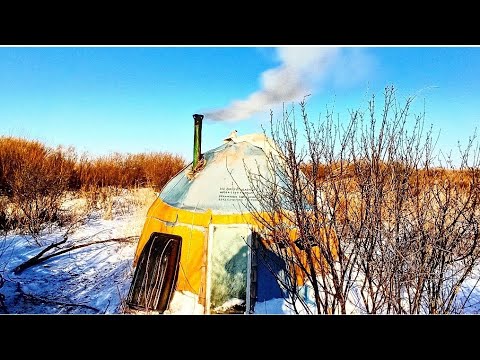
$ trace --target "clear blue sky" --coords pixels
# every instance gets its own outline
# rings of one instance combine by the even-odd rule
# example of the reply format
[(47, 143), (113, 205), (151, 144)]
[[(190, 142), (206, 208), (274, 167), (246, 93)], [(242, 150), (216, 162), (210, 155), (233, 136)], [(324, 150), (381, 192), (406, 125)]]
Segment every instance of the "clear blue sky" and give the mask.
[[(114, 152), (171, 151), (192, 160), (193, 114), (199, 111), (218, 121), (205, 119), (203, 127), (203, 151), (218, 146), (231, 130), (236, 129), (240, 135), (261, 130), (260, 126), (268, 121), (270, 108), (280, 116), (278, 104), (283, 100), (288, 104), (301, 95), (313, 94), (308, 99), (309, 115), (315, 117), (328, 106), (335, 104), (335, 111), (346, 117), (348, 109), (366, 106), (366, 101), (372, 92), (379, 94), (386, 85), (395, 85), (402, 96), (417, 94), (417, 105), (420, 110), (425, 100), (427, 124), (433, 124), (437, 131), (441, 130), (438, 146), (443, 150), (456, 147), (457, 140), (465, 141), (480, 124), (480, 48), (436, 47), (308, 48), (217, 47), (0, 47), (0, 135), (12, 135), (38, 139), (50, 145), (74, 145), (80, 152), (87, 151), (92, 155)], [(236, 99), (244, 102), (230, 106)]]

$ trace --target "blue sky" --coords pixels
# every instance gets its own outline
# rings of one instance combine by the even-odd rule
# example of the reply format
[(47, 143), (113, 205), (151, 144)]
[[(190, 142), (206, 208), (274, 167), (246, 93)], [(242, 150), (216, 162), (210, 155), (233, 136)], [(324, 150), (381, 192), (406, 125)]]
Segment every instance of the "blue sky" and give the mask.
[(207, 114), (203, 127), (203, 151), (218, 146), (231, 130), (236, 129), (241, 134), (261, 131), (261, 125), (268, 122), (270, 109), (280, 116), (279, 103), (290, 104), (308, 93), (308, 111), (311, 118), (316, 118), (328, 105), (345, 118), (351, 108), (364, 108), (371, 93), (379, 95), (386, 85), (395, 85), (401, 97), (417, 94), (416, 109), (426, 109), (426, 124), (432, 124), (440, 136), (437, 147), (443, 150), (455, 148), (458, 140), (464, 142), (480, 124), (480, 48), (442, 47), (303, 48), (237, 47), (0, 47), (0, 135), (10, 135), (38, 139), (50, 145), (74, 145), (80, 152), (87, 151), (93, 155), (117, 152), (168, 151), (182, 155), (188, 160), (192, 158), (193, 114), (198, 112)]

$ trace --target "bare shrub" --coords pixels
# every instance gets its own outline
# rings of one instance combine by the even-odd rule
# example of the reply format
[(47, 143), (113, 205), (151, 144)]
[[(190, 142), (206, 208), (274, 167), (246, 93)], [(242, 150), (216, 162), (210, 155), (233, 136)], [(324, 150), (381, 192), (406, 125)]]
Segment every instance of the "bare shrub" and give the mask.
[(116, 154), (92, 159), (86, 155), (78, 156), (73, 148), (65, 149), (61, 147), (54, 149), (44, 146), (41, 142), (12, 137), (0, 137), (0, 206), (0, 231), (19, 229), (27, 232), (36, 238), (45, 225), (56, 223), (60, 225), (68, 225), (72, 220), (72, 216), (66, 209), (62, 209), (61, 205), (67, 191), (72, 191), (87, 198), (88, 208), (102, 210), (106, 219), (111, 219), (115, 200), (122, 193), (123, 189), (151, 186), (158, 190), (164, 186), (166, 182), (185, 166), (185, 161), (182, 157), (163, 152), (140, 154)]
[(402, 104), (398, 101), (393, 87), (386, 87), (379, 112), (375, 96), (370, 100), (366, 112), (359, 109), (350, 112), (350, 118), (345, 122), (336, 121), (331, 111), (317, 122), (311, 122), (307, 116), (305, 100), (300, 103), (300, 122), (295, 117), (295, 107), (283, 111), (282, 119), (275, 121), (271, 115), (270, 135), (280, 150), (277, 156), (269, 157), (270, 174), (250, 173), (251, 185), (259, 204), (248, 203), (251, 211), (263, 228), (262, 235), (274, 253), (285, 261), (288, 269), (287, 276), (279, 279), (294, 310), (312, 311), (301, 291), (304, 280), (313, 293), (313, 301), (317, 313), (345, 313), (352, 311), (367, 313), (417, 314), (422, 313), (455, 313), (464, 311), (465, 300), (458, 297), (459, 291), (480, 261), (479, 231), (480, 169), (480, 152), (474, 136), (468, 142), (466, 148), (460, 151), (460, 161), (455, 167), (450, 158), (442, 158), (436, 150), (432, 129), (424, 129), (425, 114), (410, 115), (413, 98), (407, 98)]
[(163, 152), (156, 153), (134, 154), (121, 154), (117, 153), (90, 160), (84, 156), (79, 163), (76, 170), (79, 179), (78, 183), (83, 187), (87, 189), (94, 187), (104, 187), (111, 186), (121, 188), (130, 188), (151, 186), (158, 190), (162, 188), (168, 180), (180, 171), (185, 165), (185, 161), (182, 157)]
[(12, 220), (10, 215), (8, 211), (8, 198), (5, 196), (0, 196), (0, 234), (4, 233), (5, 235), (12, 227)]
[(73, 149), (66, 149), (59, 147), (55, 149), (49, 148), (36, 141), (13, 138), (1, 138), (0, 144), (1, 150), (0, 162), (2, 170), (2, 193), (8, 197), (15, 208), (16, 220), (29, 233), (35, 238), (40, 232), (44, 224), (50, 222), (61, 222), (62, 218), (60, 207), (62, 198), (69, 187), (72, 173), (76, 160), (76, 155)]

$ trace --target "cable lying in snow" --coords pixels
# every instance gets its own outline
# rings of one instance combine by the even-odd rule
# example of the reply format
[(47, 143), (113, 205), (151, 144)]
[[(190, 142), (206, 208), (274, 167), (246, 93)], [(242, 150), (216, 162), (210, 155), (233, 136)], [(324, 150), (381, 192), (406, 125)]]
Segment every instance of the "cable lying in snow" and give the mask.
[(33, 266), (43, 262), (55, 256), (63, 254), (67, 252), (82, 248), (93, 245), (112, 242), (133, 242), (138, 240), (140, 238), (137, 236), (128, 236), (130, 237), (108, 239), (104, 240), (94, 241), (82, 244), (70, 246), (62, 249), (54, 253), (42, 256), (47, 252), (53, 248), (65, 243), (67, 239), (65, 237), (62, 241), (50, 245), (33, 257), (21, 264), (16, 267), (13, 271), (15, 275), (21, 274), (25, 270)]

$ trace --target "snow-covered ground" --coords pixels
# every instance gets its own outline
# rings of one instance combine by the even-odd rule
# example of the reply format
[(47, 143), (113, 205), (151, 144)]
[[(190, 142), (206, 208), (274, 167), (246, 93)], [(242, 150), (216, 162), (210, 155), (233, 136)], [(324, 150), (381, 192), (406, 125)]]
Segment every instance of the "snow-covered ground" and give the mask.
[[(115, 197), (111, 206), (88, 213), (82, 222), (69, 234), (67, 242), (59, 247), (63, 248), (97, 241), (135, 237), (127, 241), (102, 243), (85, 247), (59, 255), (31, 267), (16, 275), (13, 270), (18, 266), (34, 256), (51, 244), (62, 240), (67, 228), (58, 228), (48, 229), (35, 241), (31, 236), (21, 235), (10, 235), (0, 238), (0, 273), (5, 281), (0, 291), (4, 298), (4, 308), (0, 308), (0, 313), (19, 314), (120, 314), (128, 311), (123, 302), (127, 295), (133, 275), (132, 262), (138, 239), (144, 223), (147, 211), (155, 196), (153, 191), (144, 189), (135, 194), (128, 193)], [(165, 314), (204, 314), (203, 306), (198, 303), (198, 296), (192, 293), (176, 291)], [(69, 199), (62, 206), (81, 214), (86, 203), (84, 199)], [(135, 311), (134, 314), (155, 314), (155, 312), (146, 312)], [(54, 247), (48, 254), (60, 250)]]
[[(147, 211), (155, 196), (153, 191), (145, 189), (133, 196), (129, 193), (114, 198), (112, 206), (90, 212), (78, 226), (69, 234), (67, 242), (61, 248), (102, 240), (135, 237), (128, 241), (101, 243), (70, 251), (33, 266), (16, 275), (13, 271), (16, 267), (34, 256), (51, 244), (61, 241), (67, 228), (50, 228), (37, 239), (41, 246), (37, 245), (30, 235), (10, 235), (0, 238), (0, 273), (5, 281), (0, 293), (4, 295), (4, 309), (0, 308), (0, 313), (19, 314), (121, 314), (127, 310), (123, 302), (128, 292), (133, 275), (132, 263), (138, 237), (142, 229)], [(198, 296), (192, 293), (176, 291), (165, 314), (204, 314), (204, 307), (198, 303)], [(275, 299), (268, 302), (258, 304), (259, 313), (282, 314), (291, 312), (283, 299)], [(84, 199), (69, 199), (62, 207), (76, 210), (80, 214), (85, 203)], [(135, 311), (136, 314), (155, 314), (155, 312), (146, 313)], [(55, 248), (46, 254), (59, 250)]]
[[(0, 297), (0, 313), (21, 314), (120, 314), (126, 311), (124, 303), (133, 275), (132, 263), (137, 241), (145, 220), (146, 213), (155, 196), (152, 190), (142, 189), (133, 194), (128, 193), (115, 197), (112, 206), (107, 209), (93, 211), (69, 234), (67, 242), (60, 247), (64, 247), (109, 239), (129, 239), (121, 242), (114, 241), (92, 245), (58, 255), (44, 262), (33, 266), (16, 275), (13, 271), (16, 267), (37, 254), (50, 244), (61, 241), (67, 228), (51, 228), (36, 240), (42, 245), (38, 246), (30, 236), (18, 235), (10, 235), (0, 238), (0, 274), (5, 282), (0, 288), (0, 293), (4, 298), (4, 308)], [(176, 291), (165, 314), (204, 314), (204, 309), (198, 302), (198, 296), (188, 292)], [(468, 280), (461, 290), (459, 298), (470, 296), (465, 312), (469, 313), (480, 313), (480, 284), (477, 280), (480, 274), (477, 270), (473, 280)], [(255, 306), (255, 314), (290, 314), (294, 313), (287, 301), (282, 299), (272, 299), (265, 302), (258, 302)], [(80, 199), (74, 199), (65, 203), (64, 207), (73, 207), (81, 209), (85, 202)], [(310, 313), (315, 313), (314, 302), (309, 301)], [(349, 308), (349, 313), (362, 313), (357, 309)]]
[[(0, 273), (5, 281), (0, 293), (4, 295), (4, 312), (15, 314), (23, 313), (34, 314), (103, 314), (122, 313), (122, 302), (128, 291), (133, 274), (132, 261), (138, 238), (142, 228), (148, 208), (154, 196), (153, 191), (144, 190), (135, 195), (135, 202), (131, 201), (131, 195), (118, 197), (113, 201), (114, 207), (112, 213), (107, 216), (105, 210), (92, 211), (70, 234), (66, 243), (61, 245), (62, 248), (89, 242), (111, 239), (134, 237), (122, 242), (109, 242), (88, 246), (59, 255), (31, 267), (16, 276), (12, 269), (37, 254), (50, 244), (61, 240), (67, 228), (50, 229), (36, 240), (44, 246), (37, 246), (31, 236), (13, 235), (0, 238)], [(65, 206), (78, 206), (78, 201), (71, 201)], [(130, 201), (127, 208), (125, 201)]]

